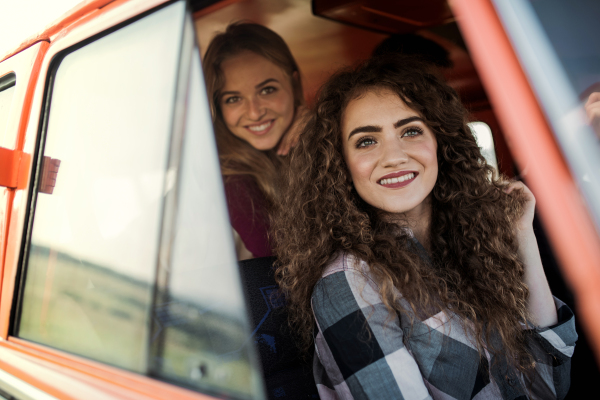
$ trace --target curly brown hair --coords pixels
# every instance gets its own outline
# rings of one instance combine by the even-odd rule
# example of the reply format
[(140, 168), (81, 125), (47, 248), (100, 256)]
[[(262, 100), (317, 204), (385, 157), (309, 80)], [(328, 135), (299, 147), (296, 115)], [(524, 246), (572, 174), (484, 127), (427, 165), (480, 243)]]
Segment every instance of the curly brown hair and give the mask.
[[(438, 310), (451, 310), (459, 315), (476, 340), (480, 351), (486, 349), (495, 355), (507, 354), (511, 363), (524, 370), (533, 364), (525, 349), (522, 323), (526, 323), (528, 290), (523, 280), (524, 266), (517, 256), (518, 245), (515, 235), (515, 221), (523, 212), (524, 198), (520, 195), (508, 195), (503, 190), (507, 184), (506, 180), (493, 174), (493, 170), (486, 162), (467, 123), (467, 112), (455, 91), (438, 77), (428, 65), (409, 57), (373, 58), (356, 67), (343, 70), (335, 74), (320, 90), (314, 112), (291, 156), (289, 167), (282, 182), (283, 195), (272, 221), (278, 259), (276, 278), (287, 299), (291, 322), (302, 337), (305, 351), (311, 347), (314, 322), (311, 306), (312, 291), (327, 265), (339, 252), (346, 252), (367, 263), (378, 286), (384, 303), (391, 313), (408, 311), (401, 306), (398, 292), (406, 299), (415, 314), (431, 316)], [(344, 111), (349, 102), (368, 92), (381, 89), (390, 90), (421, 116), (435, 136), (437, 143), (438, 178), (431, 195), (432, 211), (429, 238), (431, 265), (411, 250), (409, 234), (395, 223), (388, 222), (374, 209), (361, 199), (352, 185), (343, 154), (341, 126)]]

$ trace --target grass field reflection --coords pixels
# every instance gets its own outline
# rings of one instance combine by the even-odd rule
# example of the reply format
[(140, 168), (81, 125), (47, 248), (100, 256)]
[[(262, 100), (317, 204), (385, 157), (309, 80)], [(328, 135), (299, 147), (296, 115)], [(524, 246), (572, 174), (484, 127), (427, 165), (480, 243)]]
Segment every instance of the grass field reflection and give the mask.
[[(242, 321), (215, 312), (211, 308), (188, 299), (172, 298), (152, 310), (153, 284), (45, 247), (31, 245), (18, 336), (39, 343), (139, 373), (146, 374), (151, 363), (161, 377), (214, 393), (226, 393), (238, 398), (250, 397), (257, 376), (249, 361), (248, 342)], [(155, 332), (150, 332), (151, 319), (154, 319)], [(157, 354), (159, 358), (150, 360), (148, 354)]]

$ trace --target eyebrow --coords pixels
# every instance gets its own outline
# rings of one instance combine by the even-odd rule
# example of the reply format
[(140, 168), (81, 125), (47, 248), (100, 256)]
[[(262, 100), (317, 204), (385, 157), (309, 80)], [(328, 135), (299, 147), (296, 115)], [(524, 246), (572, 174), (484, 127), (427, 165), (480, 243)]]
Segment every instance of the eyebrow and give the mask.
[(267, 83), (274, 82), (280, 82), (276, 79), (274, 78), (270, 78), (256, 85), (255, 86), (256, 90), (257, 89), (267, 84)]
[[(257, 89), (267, 84), (267, 83), (274, 82), (278, 83), (280, 82), (276, 79), (274, 78), (270, 78), (254, 86)], [(239, 94), (239, 91), (225, 91), (227, 92), (222, 92), (219, 97), (222, 99), (224, 96), (231, 95), (235, 95)]]
[[(381, 132), (382, 128), (381, 126), (371, 125), (367, 125), (365, 126), (361, 126), (356, 128), (351, 131), (348, 137), (348, 141), (353, 135), (360, 133), (370, 133)], [(402, 119), (393, 124), (394, 128), (398, 128), (414, 121), (419, 121), (423, 122), (422, 118), (417, 116), (414, 116)]]

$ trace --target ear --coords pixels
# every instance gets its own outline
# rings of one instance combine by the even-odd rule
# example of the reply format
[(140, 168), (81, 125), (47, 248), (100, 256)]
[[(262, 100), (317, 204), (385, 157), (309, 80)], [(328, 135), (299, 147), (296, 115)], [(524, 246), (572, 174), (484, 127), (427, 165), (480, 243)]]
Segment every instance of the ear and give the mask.
[(293, 80), (297, 82), (299, 79), (299, 73), (298, 71), (294, 71), (292, 75)]

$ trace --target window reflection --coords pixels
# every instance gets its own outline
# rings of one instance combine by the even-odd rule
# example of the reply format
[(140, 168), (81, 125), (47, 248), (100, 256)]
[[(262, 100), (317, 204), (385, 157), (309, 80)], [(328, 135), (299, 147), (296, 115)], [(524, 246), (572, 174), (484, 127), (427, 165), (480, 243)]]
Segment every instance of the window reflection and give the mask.
[(44, 154), (61, 162), (53, 194), (38, 193), (32, 231), (18, 336), (135, 371), (146, 372), (149, 314), (156, 263), (171, 125), (175, 82), (179, 56), (178, 51), (185, 8), (181, 1), (165, 8), (89, 44), (65, 56), (55, 73)]
[(211, 119), (199, 61), (199, 51), (196, 47), (192, 58), (190, 87), (178, 193), (177, 213), (172, 244), (169, 249), (171, 258), (159, 267), (159, 276), (166, 275), (162, 286), (160, 280), (153, 313), (152, 354), (155, 359), (151, 364), (152, 374), (215, 393), (226, 393), (237, 398), (257, 398), (262, 390), (254, 349), (254, 339), (250, 333), (228, 218)]
[(5, 135), (9, 112), (12, 100), (14, 94), (15, 88), (16, 77), (14, 73), (10, 73), (0, 78), (0, 143), (5, 143), (6, 141)]
[[(540, 26), (558, 62), (550, 71), (559, 67), (563, 74), (550, 75), (550, 86), (556, 85), (555, 95), (557, 108), (546, 107), (549, 118), (554, 125), (569, 162), (582, 189), (592, 212), (596, 218), (597, 227), (600, 231), (600, 86), (600, 42), (598, 38), (600, 31), (600, 2), (593, 0), (578, 0), (567, 2), (556, 0), (528, 0), (539, 21)], [(562, 77), (566, 78), (564, 86), (559, 82)]]
[(192, 20), (185, 21), (185, 2), (178, 2), (66, 55), (55, 74), (43, 157), (58, 161), (60, 167), (53, 191), (38, 190), (17, 336), (199, 390), (240, 399), (262, 398), (262, 387), (253, 348), (226, 208), (215, 142), (197, 48), (193, 48)]
[(561, 62), (571, 84), (581, 100), (587, 99), (591, 92), (600, 90), (600, 43), (598, 39), (600, 11), (600, 2), (593, 0), (578, 0), (566, 2), (561, 0), (529, 0), (543, 28), (548, 39)]
[(505, 26), (516, 51), (556, 137), (558, 143), (599, 230), (600, 226), (600, 141), (586, 112), (585, 105), (590, 95), (600, 90), (600, 43), (597, 39), (600, 29), (598, 22), (600, 14), (600, 3), (596, 0), (575, 0), (567, 2), (559, 0), (495, 0), (494, 4)]

